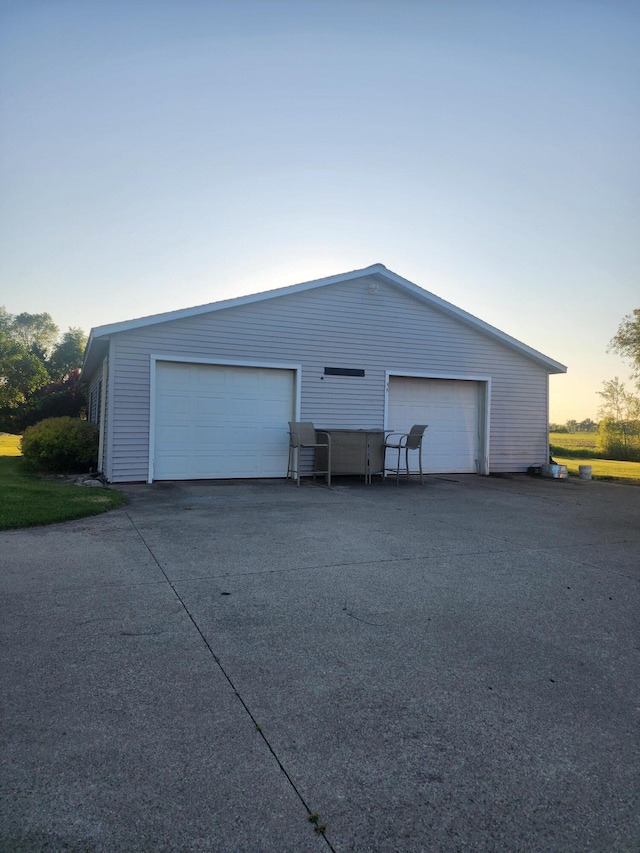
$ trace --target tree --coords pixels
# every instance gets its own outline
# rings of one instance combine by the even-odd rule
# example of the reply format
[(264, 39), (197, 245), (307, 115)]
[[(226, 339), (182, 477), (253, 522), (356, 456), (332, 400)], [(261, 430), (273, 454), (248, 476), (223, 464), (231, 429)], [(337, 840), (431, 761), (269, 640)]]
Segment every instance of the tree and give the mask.
[(599, 414), (604, 417), (609, 417), (616, 421), (623, 421), (637, 419), (640, 415), (640, 398), (630, 392), (627, 392), (624, 383), (616, 376), (613, 380), (607, 380), (602, 383), (604, 390), (596, 393), (604, 400), (599, 408)]
[(87, 337), (80, 328), (69, 328), (60, 342), (55, 346), (46, 366), (53, 381), (61, 381), (67, 378), (74, 371), (81, 368)]
[(0, 306), (0, 333), (3, 332), (9, 334), (12, 323), (13, 317), (6, 309), (4, 306)]
[(58, 337), (59, 329), (48, 313), (34, 314), (24, 312), (13, 317), (10, 324), (10, 334), (15, 340), (19, 341), (31, 352), (37, 355), (44, 361), (52, 349)]
[[(54, 381), (37, 390), (27, 398), (24, 404), (14, 409), (6, 421), (8, 424), (7, 431), (17, 434), (23, 433), (26, 428), (46, 419), (54, 417), (74, 417), (86, 418), (87, 406), (86, 384), (80, 381), (80, 371), (76, 369), (68, 374), (64, 380)], [(2, 420), (0, 416), (0, 429), (2, 424)]]
[(640, 388), (640, 309), (634, 309), (632, 312), (624, 317), (620, 324), (617, 332), (610, 342), (608, 351), (612, 351), (618, 354), (623, 358), (632, 362), (632, 375), (636, 380)]
[(602, 382), (604, 390), (598, 393), (603, 402), (599, 408), (599, 412), (602, 416), (599, 430), (598, 445), (607, 458), (627, 460), (640, 460), (640, 397), (626, 390), (624, 384), (616, 377), (612, 380)]
[(0, 408), (14, 408), (24, 403), (27, 397), (49, 381), (49, 376), (41, 360), (27, 349), (21, 342), (14, 340), (4, 331), (0, 329)]
[(86, 394), (84, 385), (78, 380), (86, 338), (81, 329), (70, 328), (58, 343), (58, 328), (48, 313), (12, 315), (0, 305), (0, 430), (16, 433), (44, 418), (57, 415), (81, 416), (86, 409)]

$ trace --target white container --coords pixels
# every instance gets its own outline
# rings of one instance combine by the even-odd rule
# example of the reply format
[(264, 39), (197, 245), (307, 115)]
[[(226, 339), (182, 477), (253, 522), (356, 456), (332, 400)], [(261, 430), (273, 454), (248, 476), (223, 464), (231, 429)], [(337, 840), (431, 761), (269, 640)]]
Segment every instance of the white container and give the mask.
[(579, 478), (583, 480), (592, 480), (592, 465), (579, 465)]
[(542, 466), (542, 476), (545, 477), (557, 479), (564, 479), (568, 477), (568, 469), (566, 465), (552, 464), (546, 464)]

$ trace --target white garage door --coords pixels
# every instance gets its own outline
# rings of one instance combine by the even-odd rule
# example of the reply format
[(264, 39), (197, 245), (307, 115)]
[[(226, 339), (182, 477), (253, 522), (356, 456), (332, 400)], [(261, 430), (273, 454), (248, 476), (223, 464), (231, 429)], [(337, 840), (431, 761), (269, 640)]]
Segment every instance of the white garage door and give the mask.
[[(479, 410), (480, 388), (479, 383), (474, 381), (427, 379), (411, 377), (391, 377), (389, 382), (388, 429), (407, 433), (413, 424), (429, 424), (425, 434), (422, 457), (424, 470), (431, 473), (477, 473), (476, 461), (479, 457)], [(392, 463), (389, 456), (387, 464)]]
[(156, 398), (154, 476), (155, 480), (273, 477), (285, 477), (287, 469), (288, 445), (288, 421), (293, 418), (294, 384), (294, 371), (277, 369), (196, 364), (158, 361), (156, 367)]

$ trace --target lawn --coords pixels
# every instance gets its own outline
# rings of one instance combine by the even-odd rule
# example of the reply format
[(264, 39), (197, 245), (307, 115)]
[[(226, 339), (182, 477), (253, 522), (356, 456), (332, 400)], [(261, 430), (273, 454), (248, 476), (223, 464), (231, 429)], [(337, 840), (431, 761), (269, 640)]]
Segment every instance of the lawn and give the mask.
[(626, 482), (635, 482), (640, 483), (640, 463), (601, 459), (564, 457), (554, 453), (552, 458), (559, 464), (566, 465), (570, 476), (579, 476), (579, 465), (590, 465), (592, 469), (593, 479), (614, 479)]
[(127, 503), (124, 494), (112, 489), (81, 487), (43, 479), (28, 471), (21, 457), (19, 447), (20, 436), (0, 435), (0, 530), (50, 524), (84, 517), (101, 513)]
[(597, 433), (553, 433), (549, 435), (551, 453), (555, 462), (567, 465), (570, 476), (579, 476), (579, 465), (591, 465), (594, 479), (616, 479), (629, 482), (640, 482), (640, 463), (603, 459), (598, 456), (597, 445)]

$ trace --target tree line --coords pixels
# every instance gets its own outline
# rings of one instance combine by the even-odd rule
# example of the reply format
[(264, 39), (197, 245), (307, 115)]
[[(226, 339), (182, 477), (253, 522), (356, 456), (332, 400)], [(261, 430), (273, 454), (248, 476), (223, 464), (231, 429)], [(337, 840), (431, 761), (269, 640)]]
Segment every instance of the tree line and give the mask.
[(574, 419), (570, 419), (565, 424), (551, 423), (549, 425), (549, 431), (556, 433), (576, 433), (580, 432), (585, 433), (597, 433), (599, 429), (599, 423), (589, 418), (579, 422)]
[(13, 315), (0, 305), (0, 431), (20, 434), (28, 426), (46, 418), (63, 416), (80, 417), (86, 414), (86, 390), (80, 381), (80, 373), (87, 336), (80, 328), (69, 328), (63, 335), (49, 313), (32, 314), (27, 312)]

